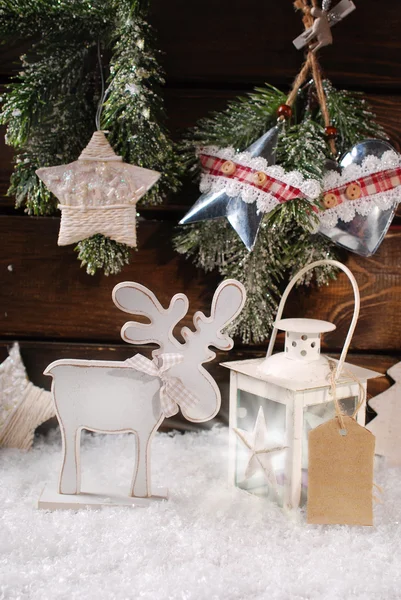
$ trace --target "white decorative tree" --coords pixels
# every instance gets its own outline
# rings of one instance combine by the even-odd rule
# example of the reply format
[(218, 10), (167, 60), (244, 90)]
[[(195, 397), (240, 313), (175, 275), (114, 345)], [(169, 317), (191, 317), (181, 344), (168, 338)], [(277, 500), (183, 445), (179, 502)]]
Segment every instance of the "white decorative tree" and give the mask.
[(401, 439), (400, 435), (401, 427), (401, 362), (398, 362), (387, 371), (387, 374), (394, 380), (395, 384), (384, 392), (378, 395), (369, 401), (369, 406), (377, 412), (377, 416), (366, 426), (376, 437), (376, 454), (385, 456), (389, 466), (396, 466), (401, 465)]

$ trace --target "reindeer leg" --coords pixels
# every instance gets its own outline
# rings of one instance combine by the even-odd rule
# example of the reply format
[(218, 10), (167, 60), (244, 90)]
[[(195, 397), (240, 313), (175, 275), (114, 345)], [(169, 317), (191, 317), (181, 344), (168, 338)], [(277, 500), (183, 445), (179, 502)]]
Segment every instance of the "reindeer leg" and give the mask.
[(151, 433), (136, 432), (136, 467), (134, 476), (130, 495), (134, 497), (151, 497), (150, 465), (150, 443)]
[(70, 428), (67, 429), (62, 426), (63, 448), (64, 453), (59, 486), (59, 492), (62, 494), (78, 494), (80, 491), (80, 471), (79, 458), (81, 431), (80, 429)]
[(313, 53), (317, 52), (320, 48), (325, 46), (326, 44), (322, 41), (315, 43), (311, 48)]
[(307, 45), (316, 35), (316, 32), (312, 30), (309, 33), (304, 35), (304, 40)]

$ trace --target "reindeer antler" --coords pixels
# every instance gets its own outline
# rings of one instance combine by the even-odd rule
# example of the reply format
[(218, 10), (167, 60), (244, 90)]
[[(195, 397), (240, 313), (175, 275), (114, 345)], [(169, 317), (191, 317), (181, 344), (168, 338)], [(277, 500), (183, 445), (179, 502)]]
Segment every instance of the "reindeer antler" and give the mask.
[(239, 282), (235, 280), (225, 280), (220, 284), (215, 293), (213, 298), (210, 317), (206, 317), (203, 313), (199, 311), (195, 313), (193, 320), (195, 328), (195, 333), (186, 327), (182, 328), (181, 333), (185, 340), (188, 347), (195, 344), (195, 339), (198, 346), (198, 354), (205, 357), (199, 362), (207, 362), (211, 360), (215, 357), (215, 353), (209, 350), (208, 347), (212, 346), (225, 351), (230, 350), (233, 346), (233, 341), (227, 334), (223, 334), (222, 331), (241, 311), (244, 305), (246, 298), (246, 291), (243, 285)]
[(214, 295), (212, 304), (210, 317), (205, 317), (204, 313), (198, 312), (194, 315), (195, 332), (185, 327), (181, 330), (186, 343), (183, 350), (184, 361), (173, 368), (171, 374), (179, 378), (201, 401), (195, 406), (181, 409), (185, 418), (193, 422), (202, 422), (213, 418), (218, 412), (221, 401), (220, 391), (213, 377), (202, 367), (203, 363), (213, 360), (215, 353), (209, 350), (209, 346), (213, 346), (223, 350), (231, 349), (233, 342), (228, 335), (222, 333), (222, 329), (228, 325), (241, 311), (245, 301), (246, 295), (244, 286), (236, 280), (226, 280), (220, 284)]
[(188, 298), (183, 294), (176, 294), (172, 299), (168, 309), (164, 309), (154, 294), (147, 288), (139, 283), (131, 282), (124, 282), (115, 286), (112, 296), (115, 304), (119, 309), (130, 314), (142, 315), (150, 319), (150, 324), (145, 324), (134, 321), (128, 321), (122, 328), (121, 333), (122, 339), (131, 344), (155, 343), (159, 345), (160, 349), (153, 352), (154, 356), (163, 352), (177, 351), (182, 345), (173, 337), (173, 330), (175, 326), (186, 314), (188, 310)]

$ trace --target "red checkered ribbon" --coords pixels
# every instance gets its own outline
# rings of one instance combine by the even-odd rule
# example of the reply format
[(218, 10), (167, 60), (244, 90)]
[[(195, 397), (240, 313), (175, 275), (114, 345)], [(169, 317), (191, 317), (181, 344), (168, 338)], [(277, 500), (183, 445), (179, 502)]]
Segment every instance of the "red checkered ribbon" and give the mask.
[(325, 194), (333, 194), (337, 200), (337, 205), (349, 201), (346, 193), (349, 186), (354, 185), (359, 186), (361, 193), (358, 199), (365, 198), (380, 193), (389, 191), (401, 185), (401, 167), (396, 168), (377, 172), (348, 182), (340, 186), (329, 190), (325, 190)]
[(205, 154), (200, 154), (200, 160), (203, 168), (209, 175), (223, 177), (230, 179), (234, 179), (253, 186), (260, 190), (271, 194), (281, 203), (301, 197), (305, 198), (306, 196), (301, 190), (263, 172), (266, 176), (266, 180), (261, 186), (255, 182), (256, 176), (260, 171), (251, 168), (232, 161), (235, 166), (235, 172), (231, 175), (226, 175), (221, 169), (223, 165), (228, 160)]
[[(128, 366), (136, 370), (161, 379), (162, 383), (160, 394), (161, 408), (167, 418), (178, 413), (179, 409), (178, 406), (188, 409), (196, 405), (200, 401), (197, 397), (191, 393), (179, 378), (170, 376), (167, 371), (174, 366), (181, 363), (184, 359), (183, 355), (179, 353), (165, 353), (151, 361), (139, 353), (125, 361)], [(160, 359), (161, 367), (158, 366)]]

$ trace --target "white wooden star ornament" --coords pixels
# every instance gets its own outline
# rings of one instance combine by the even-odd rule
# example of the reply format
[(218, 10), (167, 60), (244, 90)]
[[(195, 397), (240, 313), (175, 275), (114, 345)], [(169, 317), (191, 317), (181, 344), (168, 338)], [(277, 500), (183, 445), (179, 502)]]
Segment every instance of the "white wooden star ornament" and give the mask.
[(0, 447), (16, 448), (26, 450), (31, 448), (36, 428), (49, 419), (55, 416), (55, 412), (51, 393), (40, 388), (29, 381), (21, 357), (18, 344), (14, 344), (9, 352), (9, 356), (0, 366)]
[(116, 241), (136, 248), (136, 203), (156, 182), (161, 174), (155, 171), (146, 169), (123, 162), (121, 157), (116, 155), (102, 131), (96, 131), (77, 161), (64, 165), (40, 168), (35, 172), (60, 202), (59, 207), (62, 214), (58, 242), (60, 246), (72, 244), (97, 234), (101, 234)]
[(256, 473), (262, 472), (272, 489), (277, 493), (277, 481), (275, 471), (272, 465), (272, 455), (287, 448), (287, 446), (278, 446), (274, 447), (268, 446), (267, 439), (268, 435), (268, 431), (262, 406), (260, 406), (253, 430), (252, 432), (236, 428), (233, 428), (233, 430), (249, 451), (250, 454), (248, 463), (245, 472), (245, 479), (249, 479)]

